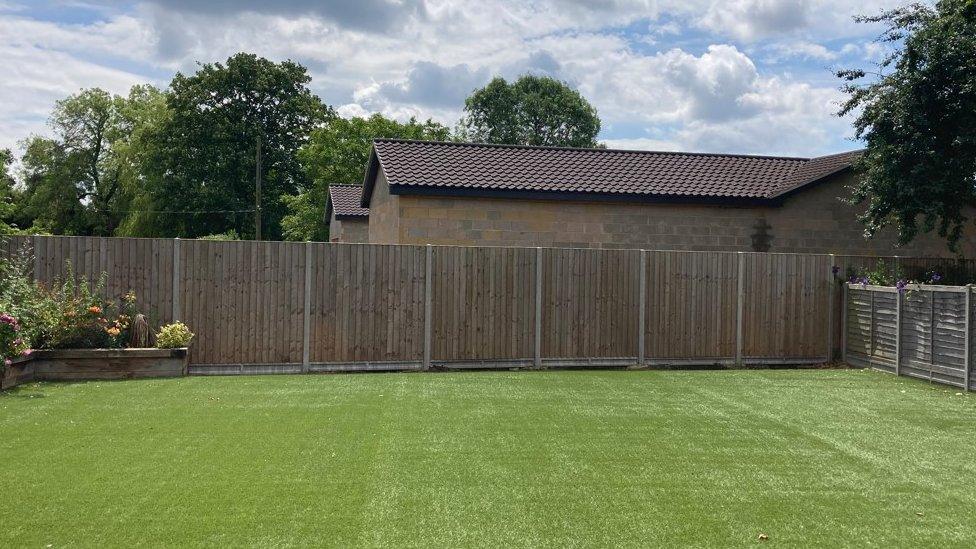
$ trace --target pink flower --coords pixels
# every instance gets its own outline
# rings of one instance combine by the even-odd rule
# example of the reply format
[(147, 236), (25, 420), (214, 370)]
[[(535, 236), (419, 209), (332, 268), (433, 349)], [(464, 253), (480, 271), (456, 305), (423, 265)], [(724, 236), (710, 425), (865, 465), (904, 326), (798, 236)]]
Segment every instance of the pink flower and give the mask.
[(12, 364), (12, 360), (8, 358), (4, 360), (4, 364), (7, 366), (9, 366)]

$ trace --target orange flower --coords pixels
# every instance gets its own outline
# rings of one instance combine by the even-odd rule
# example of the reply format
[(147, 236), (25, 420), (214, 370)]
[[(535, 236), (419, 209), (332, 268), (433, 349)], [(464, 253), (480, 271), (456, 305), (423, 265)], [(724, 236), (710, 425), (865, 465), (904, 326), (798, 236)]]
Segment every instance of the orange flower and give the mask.
[(94, 305), (90, 307), (89, 306), (88, 311), (93, 314), (99, 314), (103, 311), (102, 310), (101, 308), (95, 305)]
[(112, 328), (108, 328), (106, 331), (109, 335), (113, 337), (117, 337), (120, 333), (120, 329), (113, 327)]

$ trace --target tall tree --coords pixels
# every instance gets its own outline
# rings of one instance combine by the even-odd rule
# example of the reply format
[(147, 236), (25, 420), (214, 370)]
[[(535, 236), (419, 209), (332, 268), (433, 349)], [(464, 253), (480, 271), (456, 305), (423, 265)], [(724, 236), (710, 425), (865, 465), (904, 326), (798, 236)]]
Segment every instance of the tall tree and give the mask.
[(459, 123), (459, 135), (466, 140), (490, 143), (582, 147), (598, 147), (596, 138), (600, 130), (601, 123), (595, 108), (578, 92), (565, 83), (546, 76), (524, 75), (511, 84), (501, 77), (496, 77), (485, 87), (475, 91), (465, 100), (465, 115)]
[(880, 63), (879, 72), (856, 69), (839, 71), (837, 75), (847, 81), (843, 88), (850, 96), (841, 109), (842, 115), (860, 110), (854, 124), (857, 137), (865, 140), (867, 147), (858, 167), (862, 175), (853, 192), (853, 203), (868, 203), (862, 218), (868, 235), (872, 235), (887, 225), (895, 226), (902, 244), (909, 242), (921, 232), (937, 231), (955, 250), (966, 222), (965, 209), (976, 205), (976, 2), (969, 0), (940, 0), (932, 7), (918, 3), (870, 17), (858, 17), (859, 21), (887, 25), (879, 40), (893, 47), (894, 51)]
[(450, 129), (434, 121), (419, 122), (413, 119), (403, 123), (375, 114), (368, 118), (333, 118), (321, 127), (314, 130), (308, 143), (300, 150), (299, 157), (309, 177), (308, 185), (297, 195), (285, 198), (290, 213), (282, 221), (285, 237), (291, 240), (328, 240), (328, 226), (323, 217), (329, 185), (333, 183), (359, 184), (363, 182), (372, 140), (378, 138), (394, 138), (424, 140), (446, 140), (450, 138)]
[(128, 204), (129, 188), (139, 177), (128, 152), (130, 138), (143, 121), (130, 113), (138, 112), (151, 96), (159, 96), (160, 91), (148, 86), (136, 86), (128, 97), (116, 96), (98, 88), (87, 89), (57, 102), (49, 120), (53, 135), (49, 137), (33, 136), (27, 140), (22, 165), (22, 177), (24, 184), (23, 202), (19, 217), (29, 222), (35, 231), (47, 231), (59, 234), (79, 234), (110, 235), (115, 233)]
[(35, 228), (62, 234), (83, 234), (112, 235), (122, 216), (119, 210), (126, 205), (125, 180), (134, 176), (130, 165), (119, 151), (133, 127), (121, 113), (127, 108), (128, 99), (92, 87), (57, 102), (49, 122), (54, 134), (51, 138), (36, 136), (28, 139), (23, 164), (25, 188), (25, 215), (34, 220)]
[(0, 149), (0, 234), (9, 234), (17, 232), (17, 228), (14, 222), (15, 208), (14, 201), (15, 187), (14, 189), (15, 182), (9, 170), (13, 162), (13, 153), (8, 149)]
[(247, 238), (255, 234), (253, 213), (243, 212), (254, 208), (256, 153), (259, 140), (263, 173), (262, 196), (262, 223), (266, 239), (281, 237), (281, 220), (286, 211), (281, 196), (293, 194), (305, 184), (306, 176), (297, 154), (314, 127), (334, 115), (307, 87), (310, 79), (304, 67), (291, 61), (276, 63), (252, 54), (238, 53), (223, 63), (203, 64), (195, 74), (187, 76), (179, 73), (173, 79), (167, 99), (169, 114), (155, 135), (155, 146), (145, 162), (146, 178), (145, 191), (137, 201), (144, 213), (126, 227), (129, 233), (150, 236), (199, 236), (233, 231)]

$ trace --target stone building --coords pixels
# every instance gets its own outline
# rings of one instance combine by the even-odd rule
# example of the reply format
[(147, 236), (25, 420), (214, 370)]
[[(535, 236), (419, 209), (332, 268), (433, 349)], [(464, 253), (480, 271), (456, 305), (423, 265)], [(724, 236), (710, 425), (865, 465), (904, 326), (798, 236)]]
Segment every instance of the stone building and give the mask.
[(368, 223), (369, 209), (361, 206), (362, 187), (358, 185), (342, 185), (334, 184), (329, 186), (329, 195), (326, 207), (325, 215), (330, 227), (329, 238), (331, 242), (340, 242), (363, 243), (369, 242)]
[[(360, 206), (369, 210), (368, 241), (372, 243), (627, 248), (670, 250), (702, 250), (933, 256), (951, 255), (943, 242), (933, 236), (923, 236), (899, 249), (891, 232), (866, 240), (855, 208), (845, 201), (854, 178), (851, 167), (859, 151), (813, 158), (537, 147), (376, 139), (368, 164)], [(973, 238), (964, 239), (964, 253), (972, 254)]]

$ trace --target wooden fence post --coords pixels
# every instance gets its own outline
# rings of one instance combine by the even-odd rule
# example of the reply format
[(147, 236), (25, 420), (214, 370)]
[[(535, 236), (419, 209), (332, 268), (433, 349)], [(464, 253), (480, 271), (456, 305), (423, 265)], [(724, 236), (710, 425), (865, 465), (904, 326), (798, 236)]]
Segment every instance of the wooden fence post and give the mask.
[(534, 331), (535, 335), (533, 364), (535, 368), (542, 368), (541, 356), (542, 348), (542, 284), (543, 278), (542, 274), (543, 266), (543, 251), (541, 247), (536, 248), (535, 271), (535, 327)]
[(306, 242), (305, 247), (305, 269), (304, 292), (303, 319), (303, 345), (302, 372), (307, 373), (310, 368), (310, 340), (311, 318), (311, 295), (313, 255), (313, 248), (311, 242)]
[(835, 254), (829, 254), (831, 267), (827, 276), (827, 293), (828, 297), (827, 320), (827, 348), (826, 361), (830, 362), (834, 359), (833, 346), (833, 324), (835, 293), (835, 278), (833, 273), (833, 269), (835, 264)]
[(172, 313), (172, 322), (180, 322), (181, 311), (180, 310), (180, 298), (181, 264), (180, 266), (181, 254), (180, 245), (181, 243), (179, 238), (173, 239), (172, 282), (172, 304), (173, 308)]
[(970, 388), (971, 353), (972, 351), (971, 342), (973, 335), (971, 331), (972, 311), (971, 307), (972, 285), (967, 285), (965, 296), (965, 320), (964, 361), (964, 389), (967, 393)]
[(425, 302), (424, 313), (424, 343), (423, 366), (423, 370), (429, 370), (431, 366), (432, 325), (432, 246), (428, 243), (426, 246), (425, 271), (425, 285), (424, 298)]
[(737, 252), (738, 263), (736, 313), (736, 348), (735, 365), (741, 367), (743, 364), (743, 327), (744, 305), (744, 275), (745, 271), (744, 258), (744, 252)]
[(645, 319), (646, 297), (646, 250), (640, 250), (639, 259), (639, 291), (638, 322), (638, 358), (637, 365), (642, 368), (645, 364)]

